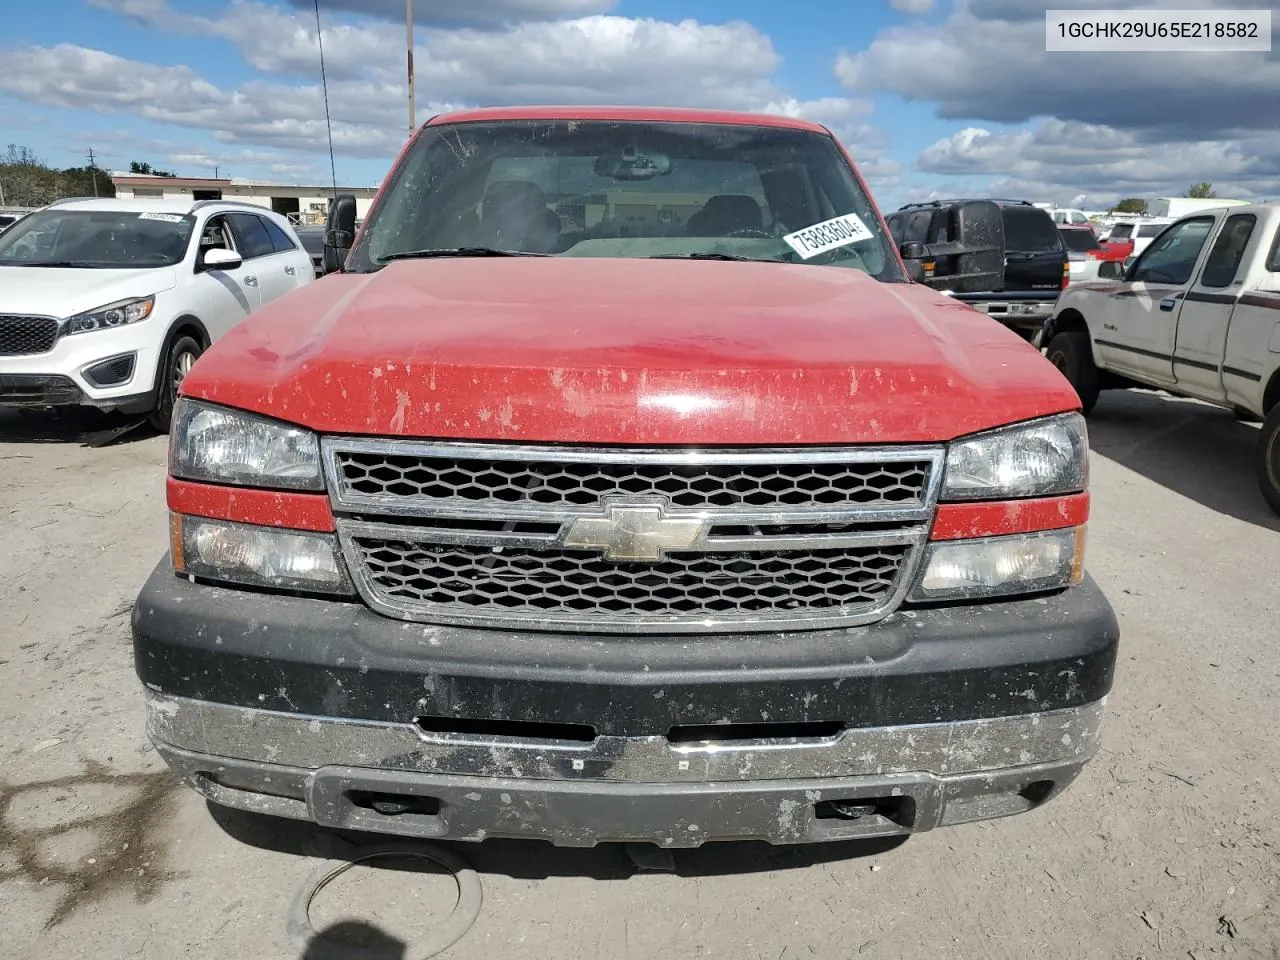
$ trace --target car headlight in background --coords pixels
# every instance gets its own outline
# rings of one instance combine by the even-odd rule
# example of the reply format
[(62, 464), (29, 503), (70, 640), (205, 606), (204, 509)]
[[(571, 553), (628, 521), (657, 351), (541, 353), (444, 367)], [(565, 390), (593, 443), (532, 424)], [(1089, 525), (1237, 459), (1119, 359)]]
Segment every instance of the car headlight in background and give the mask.
[(150, 316), (154, 307), (155, 296), (118, 301), (68, 318), (64, 325), (64, 333), (70, 335), (114, 328), (142, 321)]
[(175, 407), (170, 444), (170, 472), (176, 478), (215, 483), (296, 490), (323, 490), (318, 439), (311, 431), (262, 417), (181, 397)]
[(954, 442), (948, 446), (941, 500), (995, 500), (1062, 495), (1084, 491), (1088, 481), (1088, 437), (1084, 419), (1079, 413), (1068, 413), (999, 429)]
[(979, 599), (1059, 589), (1079, 583), (1083, 577), (1085, 526), (1018, 535), (954, 541), (934, 541), (928, 545), (921, 572), (910, 598), (914, 602)]
[(344, 564), (338, 554), (336, 539), (333, 535), (281, 529), (171, 514), (171, 551), (174, 569), (180, 574), (211, 580), (252, 586), (320, 593), (350, 595), (354, 592)]

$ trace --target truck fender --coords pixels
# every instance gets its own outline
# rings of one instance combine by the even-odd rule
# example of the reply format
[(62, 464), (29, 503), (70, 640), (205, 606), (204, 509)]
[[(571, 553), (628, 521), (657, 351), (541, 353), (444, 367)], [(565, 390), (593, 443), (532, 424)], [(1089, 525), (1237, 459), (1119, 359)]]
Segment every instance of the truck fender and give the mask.
[(1050, 317), (1045, 323), (1041, 342), (1045, 347), (1059, 333), (1075, 330), (1082, 331), (1089, 336), (1090, 348), (1094, 356), (1095, 366), (1097, 362), (1097, 356), (1093, 344), (1093, 338), (1087, 322), (1082, 313), (1073, 307), (1068, 307)]
[(1272, 373), (1265, 387), (1263, 394), (1261, 414), (1265, 417), (1280, 403), (1280, 366)]

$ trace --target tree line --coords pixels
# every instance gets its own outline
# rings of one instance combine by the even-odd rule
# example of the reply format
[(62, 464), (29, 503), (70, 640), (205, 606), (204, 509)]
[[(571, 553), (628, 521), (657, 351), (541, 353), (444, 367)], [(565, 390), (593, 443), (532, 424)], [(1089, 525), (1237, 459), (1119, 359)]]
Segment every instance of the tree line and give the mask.
[[(57, 200), (69, 197), (115, 197), (115, 188), (108, 173), (95, 164), (59, 169), (50, 165), (30, 147), (10, 143), (0, 155), (0, 207), (40, 207)], [(152, 168), (151, 163), (136, 161), (130, 163), (130, 172), (158, 177), (175, 177), (174, 172)]]
[(16, 207), (38, 207), (65, 197), (88, 196), (114, 197), (115, 190), (107, 173), (96, 166), (89, 166), (58, 169), (49, 165), (29, 147), (9, 144), (0, 157), (0, 205)]
[[(1148, 201), (1141, 198), (1125, 198), (1108, 211), (1114, 213), (1143, 214), (1147, 213)], [(1187, 198), (1210, 199), (1217, 199), (1217, 194), (1210, 182), (1199, 182), (1190, 186), (1185, 194)]]

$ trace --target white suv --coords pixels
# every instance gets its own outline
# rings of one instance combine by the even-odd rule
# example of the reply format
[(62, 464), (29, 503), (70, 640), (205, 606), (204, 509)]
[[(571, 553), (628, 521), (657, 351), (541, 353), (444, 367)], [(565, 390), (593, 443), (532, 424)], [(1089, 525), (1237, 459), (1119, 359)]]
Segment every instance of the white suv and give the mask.
[(178, 384), (203, 350), (256, 308), (315, 280), (312, 262), (286, 218), (262, 207), (237, 202), (124, 199), (61, 200), (25, 217), (0, 235), (0, 407), (59, 407), (80, 405), (149, 416), (156, 428), (167, 431)]
[(1082, 210), (1072, 208), (1054, 208), (1050, 213), (1056, 224), (1074, 226), (1092, 226), (1088, 217)]
[(1175, 221), (1169, 218), (1143, 217), (1139, 219), (1125, 219), (1116, 221), (1108, 236), (1108, 241), (1114, 243), (1133, 242), (1134, 247), (1129, 256), (1130, 260), (1143, 252), (1159, 234)]

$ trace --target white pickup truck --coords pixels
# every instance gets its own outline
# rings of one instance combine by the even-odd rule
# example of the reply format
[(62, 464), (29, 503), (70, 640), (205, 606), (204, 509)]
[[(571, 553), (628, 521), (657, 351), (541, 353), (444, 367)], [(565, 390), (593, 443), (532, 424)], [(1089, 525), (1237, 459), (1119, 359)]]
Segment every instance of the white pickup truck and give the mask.
[(1256, 461), (1259, 486), (1270, 507), (1280, 514), (1280, 203), (1202, 210), (1171, 223), (1117, 280), (1072, 284), (1062, 293), (1042, 335), (1048, 357), (1074, 385), (1087, 414), (1103, 388), (1145, 386), (1217, 404), (1248, 420), (1263, 420)]

